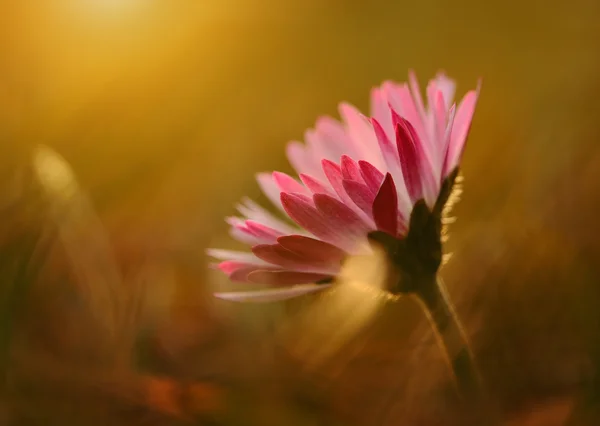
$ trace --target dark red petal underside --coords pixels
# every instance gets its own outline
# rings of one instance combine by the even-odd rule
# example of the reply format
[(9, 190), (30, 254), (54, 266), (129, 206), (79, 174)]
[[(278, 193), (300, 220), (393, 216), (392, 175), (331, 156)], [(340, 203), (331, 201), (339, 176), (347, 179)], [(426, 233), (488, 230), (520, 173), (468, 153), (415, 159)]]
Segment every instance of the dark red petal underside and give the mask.
[(353, 160), (349, 157), (344, 154), (341, 158), (341, 166), (342, 176), (344, 179), (357, 181), (362, 182), (363, 180), (358, 163)]
[(280, 195), (283, 208), (293, 221), (319, 238), (327, 239), (332, 237), (333, 233), (327, 226), (322, 216), (314, 206), (313, 202), (310, 198), (302, 196), (298, 194), (289, 194), (284, 192)]
[(358, 163), (360, 168), (361, 174), (364, 180), (367, 185), (372, 191), (376, 193), (379, 189), (383, 180), (384, 176), (378, 169), (367, 161), (362, 160)]
[(393, 236), (397, 236), (398, 226), (398, 199), (395, 185), (392, 177), (390, 173), (387, 173), (373, 203), (373, 217), (378, 229), (387, 233)]
[(313, 199), (316, 207), (328, 227), (338, 235), (347, 237), (351, 235), (359, 235), (366, 231), (367, 226), (363, 220), (357, 213), (344, 203), (336, 199), (325, 194), (314, 194)]
[(309, 257), (303, 255), (292, 251), (284, 247), (280, 244), (263, 244), (252, 247), (252, 252), (260, 259), (278, 266), (298, 272), (334, 273), (339, 267), (339, 261), (334, 262), (329, 258), (323, 256), (319, 257), (313, 255)]
[(414, 202), (422, 197), (422, 186), (420, 174), (420, 160), (418, 156), (416, 144), (421, 142), (413, 137), (416, 133), (411, 130), (411, 124), (406, 120), (399, 116), (394, 116), (396, 135), (396, 141), (402, 170), (405, 184), (410, 197), (411, 201)]
[(300, 235), (281, 236), (277, 240), (280, 245), (304, 258), (316, 261), (321, 261), (334, 263), (341, 262), (346, 255), (346, 253), (341, 249), (333, 245), (323, 241)]
[(373, 203), (376, 193), (368, 188), (365, 184), (358, 182), (344, 179), (343, 184), (344, 188), (354, 203), (363, 211), (370, 216), (372, 213), (372, 207)]

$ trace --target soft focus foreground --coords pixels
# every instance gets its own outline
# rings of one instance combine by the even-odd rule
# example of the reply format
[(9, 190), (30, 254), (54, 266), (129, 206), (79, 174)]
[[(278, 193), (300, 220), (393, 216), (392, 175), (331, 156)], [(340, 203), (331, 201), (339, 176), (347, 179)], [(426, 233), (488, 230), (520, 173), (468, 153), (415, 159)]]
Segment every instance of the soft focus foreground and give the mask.
[[(600, 361), (600, 287), (597, 245), (600, 165), (597, 98), (600, 94), (599, 6), (596, 1), (550, 2), (374, 2), (364, 9), (345, 2), (200, 2), (62, 0), (35, 7), (17, 2), (0, 6), (0, 48), (1, 306), (2, 371), (5, 379), (1, 393), (0, 424), (185, 424), (197, 422), (238, 425), (461, 425), (464, 414), (425, 320), (411, 299), (392, 300), (360, 293), (351, 282), (334, 292), (274, 305), (233, 305), (211, 299), (211, 291), (248, 290), (207, 269), (206, 247), (232, 247), (223, 218), (244, 194), (262, 200), (253, 177), (258, 170), (291, 170), (282, 148), (288, 140), (299, 139), (320, 113), (336, 115), (337, 103), (344, 99), (366, 111), (368, 89), (386, 79), (403, 80), (409, 67), (427, 78), (443, 67), (464, 89), (482, 75), (485, 89), (463, 161), (464, 191), (448, 245), (455, 256), (442, 272), (468, 330), (488, 387), (509, 425), (563, 425), (573, 407), (583, 407)], [(30, 170), (34, 147), (41, 143), (64, 155), (99, 218), (56, 217)], [(583, 410), (567, 424), (599, 424), (593, 409)], [(82, 231), (67, 238), (57, 235), (57, 223)], [(349, 265), (350, 276), (368, 275), (368, 267)], [(111, 281), (110, 263), (114, 261), (118, 285)], [(107, 245), (97, 244), (97, 235), (109, 236)]]

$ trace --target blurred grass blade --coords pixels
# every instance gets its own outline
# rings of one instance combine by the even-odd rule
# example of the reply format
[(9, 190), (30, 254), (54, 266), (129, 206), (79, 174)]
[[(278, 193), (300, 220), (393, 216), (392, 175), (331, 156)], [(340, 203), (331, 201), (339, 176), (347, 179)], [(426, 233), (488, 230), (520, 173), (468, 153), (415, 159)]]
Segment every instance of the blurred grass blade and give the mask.
[[(23, 310), (28, 293), (36, 279), (52, 246), (52, 240), (41, 230), (24, 237), (20, 246), (16, 247), (16, 252), (2, 260), (2, 264), (13, 262), (16, 256), (16, 270), (12, 279), (7, 279), (5, 283), (4, 295), (0, 309), (0, 372), (3, 382), (7, 371), (14, 328), (19, 314)], [(4, 274), (8, 271), (3, 268)]]
[(46, 146), (40, 146), (34, 151), (33, 162), (34, 171), (43, 189), (48, 202), (49, 210), (80, 290), (84, 297), (95, 319), (101, 324), (105, 325), (110, 336), (118, 340), (124, 330), (121, 329), (124, 304), (124, 292), (123, 283), (102, 224), (95, 212), (90, 201), (82, 191), (70, 166), (59, 154)]

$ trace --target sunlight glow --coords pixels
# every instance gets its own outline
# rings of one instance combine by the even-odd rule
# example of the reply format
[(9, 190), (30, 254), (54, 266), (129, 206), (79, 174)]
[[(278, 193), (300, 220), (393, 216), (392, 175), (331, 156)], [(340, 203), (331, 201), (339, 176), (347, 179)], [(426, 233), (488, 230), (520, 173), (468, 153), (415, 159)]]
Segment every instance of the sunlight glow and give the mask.
[(109, 13), (120, 13), (132, 10), (138, 8), (149, 1), (145, 0), (73, 0), (82, 3), (82, 7), (86, 7), (93, 11)]
[(347, 345), (365, 328), (372, 322), (385, 304), (399, 300), (399, 296), (391, 295), (383, 289), (386, 280), (387, 260), (385, 253), (380, 248), (373, 248), (372, 253), (368, 255), (350, 257), (345, 262), (336, 283), (331, 290), (325, 292), (293, 320), (295, 327), (301, 327), (302, 333), (289, 333), (293, 337), (289, 344), (289, 349), (298, 359), (302, 359), (306, 368), (317, 368), (335, 358), (338, 369), (343, 367), (339, 354), (345, 351)]
[(153, 0), (63, 0), (63, 5), (66, 6), (65, 11), (72, 19), (84, 22), (89, 22), (101, 26), (126, 23), (135, 25), (152, 18), (156, 2)]

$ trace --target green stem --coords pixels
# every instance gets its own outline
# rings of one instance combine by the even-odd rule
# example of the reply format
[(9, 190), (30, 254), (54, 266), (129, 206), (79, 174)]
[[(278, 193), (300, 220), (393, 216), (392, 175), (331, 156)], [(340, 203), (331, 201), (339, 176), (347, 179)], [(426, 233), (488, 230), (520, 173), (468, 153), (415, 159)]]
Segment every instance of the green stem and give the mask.
[(457, 316), (441, 279), (434, 279), (420, 285), (415, 293), (422, 303), (436, 333), (441, 347), (452, 371), (459, 393), (469, 405), (474, 404), (482, 408), (485, 398), (481, 379), (472, 354), (467, 336)]

